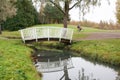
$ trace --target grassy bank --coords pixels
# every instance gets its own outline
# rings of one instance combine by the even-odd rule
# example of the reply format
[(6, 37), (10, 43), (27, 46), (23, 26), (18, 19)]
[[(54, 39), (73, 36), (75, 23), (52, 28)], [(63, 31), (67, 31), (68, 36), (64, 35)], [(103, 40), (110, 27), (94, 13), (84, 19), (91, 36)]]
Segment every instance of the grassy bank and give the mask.
[(120, 39), (109, 39), (107, 40), (93, 40), (89, 41), (91, 40), (85, 41), (81, 41), (74, 43), (70, 46), (70, 50), (74, 51), (78, 53), (77, 55), (79, 56), (83, 56), (89, 58), (89, 59), (101, 62), (110, 64), (120, 66), (120, 47), (119, 42), (120, 44)]
[(32, 50), (24, 45), (20, 40), (0, 39), (0, 80), (40, 80), (40, 77), (39, 77), (33, 64), (30, 57), (31, 53)]
[(8, 31), (3, 31), (1, 35), (0, 36), (0, 37), (11, 38), (21, 38), (20, 32), (18, 31), (10, 31), (12, 32)]

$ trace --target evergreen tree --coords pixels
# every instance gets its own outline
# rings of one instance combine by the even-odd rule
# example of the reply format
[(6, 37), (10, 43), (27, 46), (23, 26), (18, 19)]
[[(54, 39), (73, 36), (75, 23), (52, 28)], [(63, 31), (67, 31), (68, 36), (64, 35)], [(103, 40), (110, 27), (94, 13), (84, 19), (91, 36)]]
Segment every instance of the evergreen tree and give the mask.
[(7, 19), (6, 22), (4, 22), (3, 26), (4, 24), (4, 29), (11, 30), (17, 30), (31, 26), (35, 24), (37, 24), (38, 19), (36, 18), (38, 18), (37, 15), (38, 15), (37, 12), (34, 7), (31, 0), (17, 0), (16, 6), (17, 8), (17, 15), (12, 18)]

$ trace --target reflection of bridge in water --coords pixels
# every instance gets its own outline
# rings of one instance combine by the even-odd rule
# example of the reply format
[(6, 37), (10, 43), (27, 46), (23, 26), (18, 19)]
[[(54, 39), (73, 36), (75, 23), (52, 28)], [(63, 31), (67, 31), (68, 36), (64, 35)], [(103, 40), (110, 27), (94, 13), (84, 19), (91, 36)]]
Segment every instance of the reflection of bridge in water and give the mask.
[(35, 65), (36, 67), (39, 73), (40, 72), (45, 73), (52, 72), (63, 71), (66, 67), (68, 69), (73, 68), (73, 64), (71, 58), (72, 57), (68, 58), (64, 58), (66, 59), (59, 58), (59, 59), (54, 61), (50, 59), (40, 61), (40, 59)]
[(22, 39), (24, 43), (27, 42), (35, 41), (38, 42), (39, 41), (43, 41), (47, 40), (48, 41), (52, 40), (53, 42), (53, 40), (63, 42), (71, 43), (73, 34), (73, 30), (71, 29), (66, 28), (54, 27), (31, 27), (33, 28), (28, 28), (20, 30)]

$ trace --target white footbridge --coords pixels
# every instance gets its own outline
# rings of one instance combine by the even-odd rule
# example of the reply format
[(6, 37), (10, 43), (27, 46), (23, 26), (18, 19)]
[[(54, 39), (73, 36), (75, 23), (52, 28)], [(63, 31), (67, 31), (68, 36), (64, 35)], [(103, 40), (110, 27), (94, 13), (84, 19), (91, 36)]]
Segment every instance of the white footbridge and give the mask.
[(42, 40), (43, 41), (47, 40), (48, 41), (56, 40), (61, 42), (65, 42), (69, 43), (67, 42), (71, 43), (72, 42), (73, 30), (73, 29), (68, 28), (54, 27), (47, 27), (43, 26), (45, 27), (33, 27), (19, 30), (21, 34), (22, 39), (24, 43), (28, 42), (35, 41), (37, 42)]

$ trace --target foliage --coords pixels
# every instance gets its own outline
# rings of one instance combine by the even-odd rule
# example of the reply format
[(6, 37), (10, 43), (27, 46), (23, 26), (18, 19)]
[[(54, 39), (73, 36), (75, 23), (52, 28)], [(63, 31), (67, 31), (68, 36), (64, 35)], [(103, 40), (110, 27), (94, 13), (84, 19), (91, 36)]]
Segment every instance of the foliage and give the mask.
[(4, 27), (4, 29), (10, 30), (14, 31), (12, 30), (17, 30), (31, 26), (35, 24), (37, 24), (37, 14), (38, 16), (37, 12), (34, 7), (32, 3), (32, 1), (28, 0), (17, 0), (16, 5), (17, 9), (18, 7), (17, 14), (17, 15), (12, 18), (7, 19), (6, 23), (5, 21), (3, 25)]
[(34, 67), (32, 62), (31, 61), (30, 57), (31, 53), (32, 50), (24, 45), (25, 44), (22, 44), (20, 40), (10, 40), (6, 39), (2, 40), (0, 39), (1, 46), (0, 47), (0, 80), (34, 80), (32, 79), (36, 80), (40, 80), (40, 78), (37, 73), (35, 67)]
[(117, 0), (116, 5), (116, 12), (117, 22), (120, 23), (120, 0)]
[(44, 9), (44, 13), (46, 21), (45, 19), (46, 24), (47, 23), (61, 23), (63, 19), (63, 15), (60, 10), (59, 10), (54, 6), (51, 4), (47, 4)]

